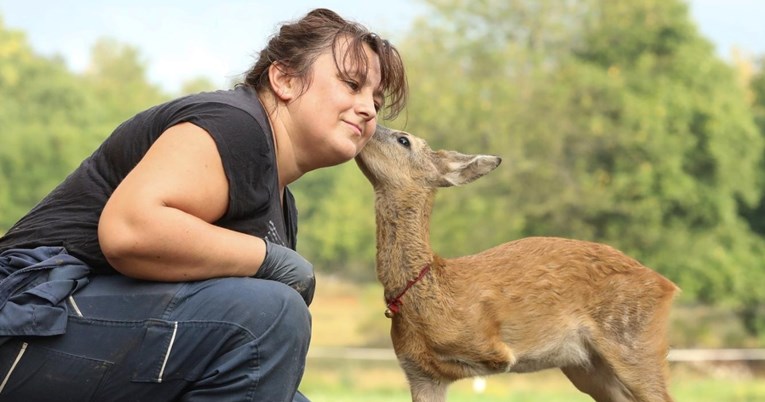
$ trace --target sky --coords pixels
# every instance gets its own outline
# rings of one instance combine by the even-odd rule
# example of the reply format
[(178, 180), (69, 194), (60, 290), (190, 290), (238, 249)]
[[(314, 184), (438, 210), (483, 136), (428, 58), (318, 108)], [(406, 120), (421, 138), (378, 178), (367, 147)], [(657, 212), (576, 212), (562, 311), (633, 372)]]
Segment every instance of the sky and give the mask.
[[(0, 15), (6, 28), (22, 30), (35, 51), (46, 56), (60, 55), (73, 71), (83, 71), (87, 66), (91, 48), (99, 38), (108, 37), (138, 48), (147, 66), (149, 80), (170, 92), (177, 92), (185, 81), (202, 76), (208, 78), (219, 87), (226, 87), (254, 62), (256, 54), (282, 22), (298, 19), (313, 8), (324, 7), (332, 9), (344, 17), (359, 22), (393, 41), (406, 33), (415, 17), (425, 15), (427, 8), (418, 0), (391, 0), (364, 2), (357, 0), (330, 0), (321, 2), (306, 0), (225, 0), (221, 1), (179, 0), (0, 0)], [(751, 56), (765, 56), (765, 0), (690, 0), (691, 15), (702, 33), (715, 44), (719, 55), (728, 59), (734, 47)]]

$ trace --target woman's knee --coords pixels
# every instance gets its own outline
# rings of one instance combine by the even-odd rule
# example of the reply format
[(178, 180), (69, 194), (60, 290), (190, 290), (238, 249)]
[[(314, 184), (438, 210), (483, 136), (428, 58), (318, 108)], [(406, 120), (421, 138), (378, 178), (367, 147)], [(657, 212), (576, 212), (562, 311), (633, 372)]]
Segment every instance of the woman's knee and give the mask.
[(315, 275), (311, 267), (305, 267), (300, 271), (298, 272), (295, 280), (291, 287), (299, 293), (307, 306), (310, 306), (313, 298), (316, 284)]
[[(257, 283), (253, 286), (259, 291), (263, 293), (249, 301), (245, 300), (242, 309), (247, 312), (252, 324), (257, 326), (262, 320), (271, 320), (274, 324), (260, 336), (273, 336), (272, 332), (277, 332), (276, 338), (288, 339), (293, 337), (297, 342), (306, 342), (310, 341), (311, 325), (311, 316), (303, 296), (290, 286), (275, 281), (252, 279)], [(258, 306), (264, 306), (263, 312)], [(251, 303), (258, 303), (254, 307)]]
[(180, 315), (179, 319), (207, 320), (228, 322), (243, 327), (255, 337), (269, 336), (271, 332), (280, 332), (279, 336), (294, 337), (297, 342), (310, 341), (311, 319), (309, 311), (301, 295), (292, 288), (279, 282), (250, 278), (221, 278), (192, 284), (185, 307), (178, 306), (184, 311), (175, 311)]

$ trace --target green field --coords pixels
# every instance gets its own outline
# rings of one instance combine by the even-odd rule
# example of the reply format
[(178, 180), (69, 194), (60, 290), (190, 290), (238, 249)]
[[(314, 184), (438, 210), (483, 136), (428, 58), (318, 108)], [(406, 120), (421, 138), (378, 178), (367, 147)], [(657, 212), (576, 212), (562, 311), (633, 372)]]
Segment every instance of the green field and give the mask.
[[(309, 362), (301, 390), (314, 402), (410, 402), (409, 392), (402, 373), (394, 362), (334, 361), (317, 359)], [(449, 387), (448, 402), (585, 402), (593, 400), (576, 390), (560, 372), (552, 370), (538, 373), (501, 375), (487, 379), (486, 389), (481, 393), (476, 393), (473, 389), (471, 380), (463, 380)], [(746, 375), (738, 376), (732, 373), (716, 378), (681, 365), (674, 365), (671, 390), (676, 402), (765, 402), (765, 379)]]

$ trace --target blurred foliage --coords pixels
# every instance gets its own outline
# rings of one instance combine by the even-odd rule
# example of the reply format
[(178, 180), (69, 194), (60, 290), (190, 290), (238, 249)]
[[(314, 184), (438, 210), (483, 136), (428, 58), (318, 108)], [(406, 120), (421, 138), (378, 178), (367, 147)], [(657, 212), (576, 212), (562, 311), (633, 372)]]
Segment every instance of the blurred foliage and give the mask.
[[(448, 257), (471, 253), (508, 240), (531, 235), (564, 236), (613, 244), (681, 285), (685, 302), (720, 306), (735, 312), (749, 333), (765, 337), (765, 178), (765, 80), (763, 60), (732, 65), (720, 59), (690, 18), (686, 3), (680, 0), (646, 0), (642, 2), (525, 0), (426, 0), (428, 14), (417, 20), (398, 45), (407, 65), (412, 94), (407, 112), (389, 124), (426, 138), (434, 148), (450, 148), (469, 153), (492, 153), (503, 157), (503, 164), (491, 175), (467, 187), (439, 192), (433, 218), (433, 247)], [(26, 212), (98, 145), (120, 122), (139, 111), (170, 97), (148, 81), (139, 49), (103, 38), (92, 50), (90, 68), (82, 74), (70, 72), (61, 59), (37, 56), (22, 33), (5, 28), (0, 18), (0, 233)], [(299, 250), (322, 272), (368, 281), (374, 277), (375, 234), (372, 190), (352, 162), (340, 167), (311, 173), (293, 186), (300, 212)], [(186, 93), (212, 89), (209, 80), (197, 79), (183, 86)]]
[(435, 207), (432, 239), (437, 250), (456, 255), (473, 252), (507, 240), (531, 235), (553, 235), (599, 241), (614, 245), (668, 276), (682, 287), (684, 301), (716, 304), (738, 312), (752, 333), (763, 333), (763, 307), (765, 303), (765, 244), (761, 233), (751, 228), (762, 224), (762, 217), (742, 213), (762, 204), (763, 130), (755, 124), (755, 111), (735, 69), (715, 56), (713, 46), (697, 32), (684, 2), (651, 0), (639, 2), (581, 1), (495, 1), (431, 0), (432, 15), (417, 22), (412, 34), (402, 45), (413, 89), (405, 129), (428, 139), (434, 146), (503, 156), (501, 168), (467, 188), (442, 191)]
[[(157, 85), (149, 83), (146, 76), (146, 64), (137, 48), (106, 38), (100, 39), (92, 48), (89, 68), (82, 74), (71, 73), (60, 57), (47, 58), (36, 54), (29, 44), (24, 33), (6, 28), (0, 17), (0, 233), (2, 233), (41, 199), (98, 146), (117, 125), (139, 111), (169, 98)], [(209, 80), (197, 79), (184, 86), (184, 91), (197, 91), (211, 88)]]
[(330, 274), (339, 274), (355, 280), (370, 280), (374, 277), (375, 235), (375, 218), (371, 187), (352, 161), (338, 167), (311, 172), (302, 178), (292, 186), (299, 210), (298, 251), (311, 261), (317, 269)]

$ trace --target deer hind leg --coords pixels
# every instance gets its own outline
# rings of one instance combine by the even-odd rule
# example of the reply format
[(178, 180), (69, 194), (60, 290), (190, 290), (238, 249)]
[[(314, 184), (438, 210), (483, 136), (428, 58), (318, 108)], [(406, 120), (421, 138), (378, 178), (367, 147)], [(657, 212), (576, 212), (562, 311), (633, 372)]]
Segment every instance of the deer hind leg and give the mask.
[(626, 386), (620, 380), (612, 368), (601, 359), (599, 355), (593, 355), (591, 364), (587, 366), (569, 366), (561, 368), (563, 372), (576, 387), (580, 391), (589, 395), (597, 402), (634, 402), (635, 400)]
[(624, 306), (599, 320), (596, 328), (591, 328), (590, 346), (592, 366), (589, 370), (604, 374), (601, 379), (599, 374), (590, 379), (582, 378), (583, 368), (568, 368), (563, 371), (579, 389), (587, 389), (597, 401), (666, 402), (672, 401), (667, 388), (668, 368), (666, 359), (668, 347), (666, 334), (671, 298), (669, 293), (658, 297), (648, 305), (641, 309), (639, 304)]
[(623, 343), (611, 341), (603, 341), (590, 351), (590, 364), (585, 366), (575, 366), (563, 367), (562, 371), (579, 390), (590, 395), (598, 402), (673, 402), (667, 390), (667, 380), (668, 368), (666, 360), (666, 343), (661, 342), (657, 344), (655, 340), (655, 334), (646, 333), (647, 340)]
[(631, 397), (628, 401), (641, 402), (673, 402), (667, 390), (667, 374), (666, 349), (662, 352), (649, 349), (650, 345), (643, 345), (629, 348), (622, 345), (613, 345), (605, 346), (601, 345), (603, 354), (602, 360), (612, 373), (614, 377), (624, 388)]
[[(624, 334), (612, 337), (594, 337), (600, 340), (591, 347), (591, 367), (574, 367), (564, 368), (563, 371), (580, 390), (591, 395), (596, 401), (664, 402), (673, 402), (667, 389), (668, 368), (666, 358), (668, 347), (659, 325), (648, 325), (644, 330), (635, 334)], [(654, 317), (651, 324), (660, 323), (662, 317)]]
[(607, 338), (595, 346), (600, 353), (602, 358), (634, 397), (634, 401), (641, 402), (673, 402), (667, 388), (669, 371), (666, 357), (669, 350), (666, 335), (666, 329), (669, 315), (668, 302), (666, 300), (646, 316), (645, 324), (638, 328), (632, 327), (633, 331), (627, 331), (618, 336)]

